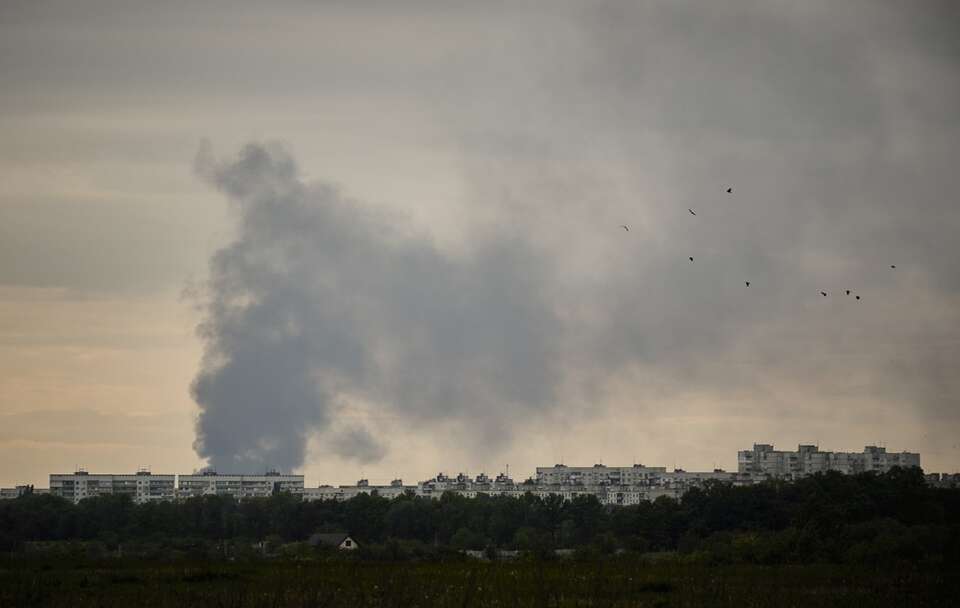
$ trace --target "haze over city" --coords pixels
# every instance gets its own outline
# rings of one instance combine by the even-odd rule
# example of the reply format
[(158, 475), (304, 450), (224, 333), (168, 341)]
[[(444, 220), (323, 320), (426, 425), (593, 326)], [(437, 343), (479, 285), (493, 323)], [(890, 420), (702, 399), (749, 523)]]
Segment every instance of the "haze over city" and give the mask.
[(210, 465), (227, 473), (282, 468), (327, 483), (428, 477), (444, 471), (527, 471), (556, 461), (736, 470), (736, 452), (757, 442), (848, 451), (874, 445), (920, 453), (925, 471), (960, 470), (960, 260), (957, 152), (960, 93), (958, 8), (950, 2), (721, 2), (580, 3), (295, 2), (165, 3), (11, 1), (0, 7), (0, 485), (46, 484), (50, 472), (89, 471), (182, 473)]

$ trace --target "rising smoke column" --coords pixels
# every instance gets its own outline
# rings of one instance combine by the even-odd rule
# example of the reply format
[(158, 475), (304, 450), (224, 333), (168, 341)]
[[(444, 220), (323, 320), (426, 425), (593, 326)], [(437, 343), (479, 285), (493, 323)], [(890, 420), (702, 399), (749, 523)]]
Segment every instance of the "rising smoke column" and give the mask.
[[(307, 439), (336, 425), (337, 404), (356, 396), (409, 422), (445, 420), (463, 421), (480, 440), (502, 442), (509, 437), (507, 421), (553, 404), (558, 372), (553, 365), (560, 326), (547, 298), (548, 265), (519, 241), (505, 237), (480, 244), (468, 259), (448, 256), (399, 218), (342, 197), (333, 186), (303, 183), (293, 160), (279, 147), (247, 145), (233, 162), (216, 162), (205, 148), (197, 158), (197, 172), (227, 196), (239, 222), (236, 239), (213, 256), (204, 296), (205, 317), (197, 330), (205, 346), (202, 364), (191, 388), (199, 408), (194, 449), (219, 470), (256, 470), (274, 466), (286, 471), (304, 464)], [(326, 442), (332, 451), (363, 463), (383, 457), (383, 444), (364, 427), (353, 424)]]

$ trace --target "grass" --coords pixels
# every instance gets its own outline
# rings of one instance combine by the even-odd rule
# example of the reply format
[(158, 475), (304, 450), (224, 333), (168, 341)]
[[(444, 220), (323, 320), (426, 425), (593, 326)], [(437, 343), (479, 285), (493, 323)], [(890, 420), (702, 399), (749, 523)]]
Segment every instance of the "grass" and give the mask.
[(399, 607), (434, 606), (463, 608), (495, 606), (516, 607), (692, 607), (707, 606), (801, 608), (880, 606), (960, 606), (960, 576), (955, 572), (914, 568), (876, 569), (826, 565), (790, 566), (713, 566), (646, 562), (636, 559), (615, 559), (598, 561), (399, 563), (336, 561), (227, 563), (223, 562), (79, 562), (28, 560), (0, 562), (0, 606), (93, 607), (131, 606), (160, 607), (213, 606), (227, 608), (329, 607), (352, 606)]

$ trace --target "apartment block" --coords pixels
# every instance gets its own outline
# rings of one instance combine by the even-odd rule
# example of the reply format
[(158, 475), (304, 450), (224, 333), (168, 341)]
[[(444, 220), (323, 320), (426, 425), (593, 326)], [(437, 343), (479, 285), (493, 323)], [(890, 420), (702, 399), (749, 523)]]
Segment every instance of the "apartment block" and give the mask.
[(797, 451), (779, 451), (769, 444), (754, 444), (753, 450), (743, 450), (738, 452), (738, 473), (758, 478), (797, 479), (817, 473), (835, 471), (845, 474), (855, 474), (865, 472), (886, 472), (895, 466), (904, 467), (920, 467), (920, 457), (919, 453), (901, 452), (887, 452), (885, 447), (865, 446), (862, 453), (820, 451), (816, 445), (799, 445)]
[(145, 469), (133, 474), (91, 474), (83, 470), (79, 470), (71, 474), (50, 474), (50, 493), (67, 499), (76, 503), (86, 498), (108, 495), (129, 495), (133, 501), (140, 504), (154, 501), (173, 500), (175, 496), (175, 476), (171, 474), (153, 474)]
[(178, 475), (178, 497), (183, 498), (208, 495), (232, 496), (238, 499), (269, 497), (273, 494), (287, 492), (302, 496), (304, 492), (304, 475), (287, 475), (272, 470), (260, 475), (238, 474), (221, 474), (211, 469), (196, 474)]
[(362, 494), (377, 495), (391, 500), (409, 492), (416, 493), (417, 486), (405, 486), (400, 478), (392, 480), (389, 485), (371, 485), (367, 479), (362, 479), (352, 486), (342, 486), (336, 487), (325, 484), (315, 488), (304, 488), (303, 497), (304, 501), (327, 500), (334, 500), (341, 501), (348, 500)]

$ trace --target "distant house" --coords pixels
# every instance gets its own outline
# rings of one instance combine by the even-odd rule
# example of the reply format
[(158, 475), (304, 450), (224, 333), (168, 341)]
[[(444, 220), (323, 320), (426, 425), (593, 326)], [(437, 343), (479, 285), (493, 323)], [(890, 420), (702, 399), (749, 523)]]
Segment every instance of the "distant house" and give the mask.
[(354, 550), (358, 549), (358, 544), (346, 533), (341, 532), (337, 533), (318, 533), (314, 534), (308, 539), (308, 543), (312, 546), (332, 547), (341, 550)]

